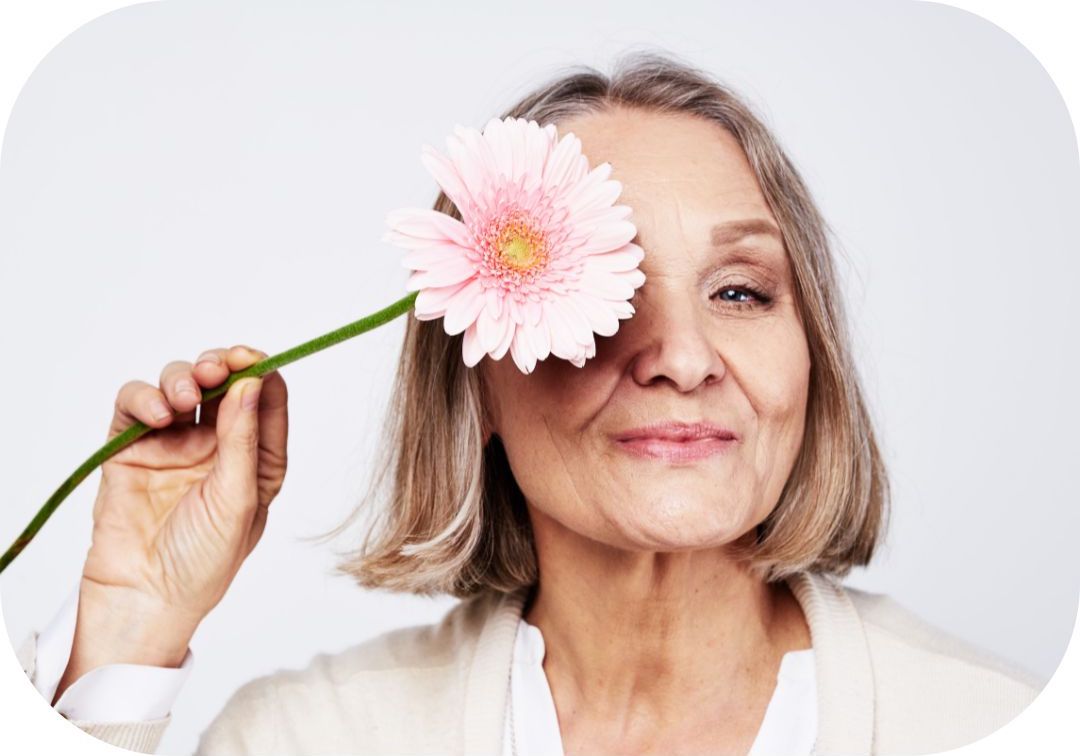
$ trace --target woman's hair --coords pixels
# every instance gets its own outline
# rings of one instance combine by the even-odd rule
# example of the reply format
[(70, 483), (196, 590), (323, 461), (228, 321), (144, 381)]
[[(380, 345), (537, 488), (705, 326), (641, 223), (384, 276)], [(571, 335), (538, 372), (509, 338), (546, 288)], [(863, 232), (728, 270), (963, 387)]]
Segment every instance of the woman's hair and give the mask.
[[(610, 77), (586, 65), (572, 68), (520, 100), (502, 115), (536, 120), (541, 126), (619, 106), (708, 119), (737, 138), (781, 229), (793, 270), (797, 304), (808, 342), (811, 363), (805, 426), (801, 449), (775, 508), (757, 528), (756, 538), (728, 544), (729, 551), (760, 578), (771, 583), (804, 569), (842, 577), (855, 565), (867, 565), (886, 528), (890, 487), (853, 360), (825, 223), (795, 167), (762, 122), (733, 91), (694, 67), (653, 51), (623, 54)], [(334, 572), (352, 576), (360, 585), (428, 596), (447, 593), (463, 599), (485, 590), (510, 591), (537, 581), (538, 569), (528, 512), (498, 434), (483, 442), (487, 407), (482, 370), (468, 368), (461, 359), (463, 334), (447, 336), (440, 319), (423, 321), (407, 316), (403, 347), (384, 424), (382, 454), (361, 504), (345, 521), (319, 539), (336, 536), (365, 509), (375, 509), (361, 547), (343, 555)], [(440, 191), (433, 208), (461, 220), (452, 202)]]

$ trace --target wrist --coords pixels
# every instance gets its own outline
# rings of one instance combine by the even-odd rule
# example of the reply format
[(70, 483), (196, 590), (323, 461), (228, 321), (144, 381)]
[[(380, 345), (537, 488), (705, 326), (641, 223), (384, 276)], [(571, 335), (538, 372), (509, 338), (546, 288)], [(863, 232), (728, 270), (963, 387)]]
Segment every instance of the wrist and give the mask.
[(84, 579), (80, 585), (79, 601), (75, 631), (68, 663), (54, 694), (52, 705), (56, 704), (66, 689), (85, 674), (98, 667), (120, 663), (179, 668), (185, 657), (190, 641), (198, 624), (198, 619), (143, 597), (130, 589), (106, 589)]
[(80, 585), (76, 630), (72, 650), (72, 659), (77, 653), (83, 666), (91, 662), (95, 666), (112, 663), (127, 663), (178, 667), (183, 659), (190, 641), (202, 618), (130, 588), (105, 586), (83, 579)]

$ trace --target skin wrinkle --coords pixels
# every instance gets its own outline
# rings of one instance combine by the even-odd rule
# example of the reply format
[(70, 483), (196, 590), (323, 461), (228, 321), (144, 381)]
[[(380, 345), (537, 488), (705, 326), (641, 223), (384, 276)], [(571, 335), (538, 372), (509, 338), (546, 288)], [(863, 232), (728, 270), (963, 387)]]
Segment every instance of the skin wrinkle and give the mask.
[[(592, 165), (606, 160), (616, 166), (624, 189), (618, 201), (632, 207), (646, 280), (631, 300), (636, 312), (611, 337), (596, 337), (597, 353), (581, 369), (552, 356), (526, 376), (509, 361), (481, 360), (494, 411), (486, 436), (498, 432), (532, 524), (541, 581), (523, 617), (541, 629), (545, 643), (544, 671), (552, 691), (565, 753), (670, 753), (674, 744), (691, 752), (746, 753), (760, 727), (784, 652), (811, 647), (806, 619), (785, 584), (764, 585), (727, 556), (730, 543), (753, 541), (755, 527), (774, 509), (802, 444), (809, 379), (809, 351), (794, 295), (793, 274), (782, 239), (757, 234), (715, 245), (717, 224), (756, 219), (776, 223), (738, 142), (720, 127), (686, 116), (615, 109), (560, 122), (559, 132), (574, 131)], [(631, 456), (616, 445), (609, 434), (661, 419), (713, 421), (734, 429), (741, 439), (723, 455), (681, 465)], [(720, 290), (745, 285), (761, 289), (772, 301), (741, 306), (713, 295)]]
[(585, 500), (581, 495), (577, 487), (577, 483), (575, 478), (569, 471), (570, 467), (567, 463), (561, 445), (551, 431), (550, 426), (546, 417), (542, 417), (544, 427), (553, 446), (559, 454), (562, 464), (560, 468), (567, 480), (569, 481), (574, 493), (576, 502), (580, 505), (584, 505)]

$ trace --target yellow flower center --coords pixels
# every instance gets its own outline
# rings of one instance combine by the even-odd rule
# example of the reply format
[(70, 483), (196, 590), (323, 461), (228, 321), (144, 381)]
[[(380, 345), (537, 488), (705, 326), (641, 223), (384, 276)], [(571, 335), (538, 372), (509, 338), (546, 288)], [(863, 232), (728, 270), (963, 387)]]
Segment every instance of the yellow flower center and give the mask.
[(479, 247), (482, 251), (486, 273), (491, 279), (501, 282), (502, 287), (507, 290), (532, 283), (544, 275), (549, 267), (551, 252), (551, 242), (544, 226), (538, 223), (527, 213), (517, 208), (507, 208), (492, 218), (478, 235)]
[(529, 241), (519, 236), (515, 236), (502, 245), (501, 250), (504, 259), (512, 266), (519, 269), (523, 269), (528, 267), (535, 261), (535, 253), (532, 246)]
[(506, 268), (521, 273), (541, 269), (546, 266), (548, 255), (547, 243), (542, 233), (531, 224), (527, 217), (515, 214), (507, 218), (497, 227), (493, 247), (498, 253), (499, 263)]

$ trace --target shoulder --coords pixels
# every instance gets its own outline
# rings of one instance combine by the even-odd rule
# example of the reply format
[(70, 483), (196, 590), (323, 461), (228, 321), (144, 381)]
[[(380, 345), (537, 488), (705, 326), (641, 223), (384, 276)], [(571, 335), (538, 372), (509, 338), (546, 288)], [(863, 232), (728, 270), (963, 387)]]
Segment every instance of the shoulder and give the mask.
[(886, 741), (907, 745), (910, 738), (926, 736), (961, 745), (988, 735), (1011, 720), (1026, 708), (1042, 689), (1043, 681), (1020, 665), (930, 623), (888, 595), (844, 586), (863, 624), (873, 670), (875, 693), (875, 718), (879, 736)]
[(872, 653), (876, 652), (883, 658), (890, 655), (902, 656), (905, 662), (921, 662), (963, 670), (977, 677), (990, 677), (1037, 693), (1043, 685), (1038, 677), (1020, 665), (930, 623), (888, 595), (845, 586), (844, 590), (851, 599), (866, 629)]
[[(492, 603), (490, 597), (480, 596), (456, 603), (438, 623), (398, 628), (339, 651), (316, 654), (304, 668), (283, 668), (251, 680), (237, 689), (201, 736), (198, 753), (264, 753), (331, 752), (376, 752), (381, 748), (400, 747), (403, 737), (421, 737), (421, 731), (446, 734), (460, 727), (459, 709), (469, 661)], [(409, 727), (410, 713), (424, 710), (424, 728)]]

